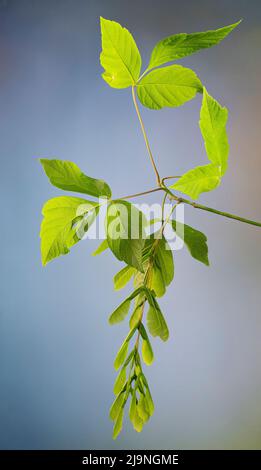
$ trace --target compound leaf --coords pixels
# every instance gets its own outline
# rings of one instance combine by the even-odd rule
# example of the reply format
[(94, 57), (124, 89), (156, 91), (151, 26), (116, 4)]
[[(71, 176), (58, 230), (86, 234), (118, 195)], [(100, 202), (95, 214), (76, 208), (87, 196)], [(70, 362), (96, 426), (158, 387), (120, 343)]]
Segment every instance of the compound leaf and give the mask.
[(99, 179), (95, 179), (85, 175), (75, 163), (67, 161), (52, 159), (39, 159), (42, 165), (46, 174), (53, 185), (63, 190), (87, 194), (96, 197), (104, 197), (111, 198), (111, 189), (105, 181)]
[(241, 21), (216, 30), (186, 34), (188, 33), (181, 33), (169, 36), (158, 42), (152, 52), (149, 65), (149, 69), (159, 66), (166, 63), (192, 54), (202, 49), (206, 49), (215, 45), (222, 41), (234, 28), (238, 26)]
[(139, 99), (143, 105), (151, 109), (160, 109), (164, 107), (177, 107), (194, 98), (197, 92), (202, 92), (202, 86), (200, 81), (196, 74), (190, 69), (177, 65), (170, 66), (154, 70), (143, 77), (137, 84), (137, 92)]
[(100, 61), (102, 66), (105, 70), (101, 77), (113, 88), (125, 88), (134, 85), (139, 78), (141, 66), (141, 57), (138, 49), (133, 37), (127, 29), (122, 27), (119, 23), (105, 19), (101, 17), (102, 50), (100, 57)]

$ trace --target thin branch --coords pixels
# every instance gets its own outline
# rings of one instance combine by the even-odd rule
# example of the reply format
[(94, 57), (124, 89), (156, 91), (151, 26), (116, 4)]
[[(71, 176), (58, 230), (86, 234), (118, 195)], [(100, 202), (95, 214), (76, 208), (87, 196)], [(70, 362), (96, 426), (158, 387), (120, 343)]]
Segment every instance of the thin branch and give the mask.
[(149, 154), (150, 160), (154, 170), (156, 177), (158, 186), (160, 186), (161, 182), (160, 176), (158, 171), (152, 154), (147, 135), (145, 129), (144, 125), (139, 109), (136, 98), (135, 89), (134, 85), (133, 87), (132, 85), (132, 96), (135, 108), (140, 124), (147, 149)]
[(124, 196), (116, 199), (130, 199), (144, 195), (145, 195), (155, 192), (161, 191), (164, 189), (162, 188), (153, 188), (153, 189), (138, 193), (130, 195)]
[(143, 73), (141, 75), (137, 81), (138, 84), (145, 75), (146, 75), (149, 70), (148, 68), (146, 69), (145, 69)]
[(167, 192), (165, 192), (162, 203), (161, 214), (161, 223), (163, 226), (164, 222), (164, 218), (165, 206), (166, 199), (168, 196)]
[(187, 204), (197, 209), (199, 209), (213, 213), (221, 216), (235, 220), (252, 225), (261, 227), (261, 222), (259, 222), (244, 218), (227, 212), (217, 210), (206, 206), (186, 199), (181, 197), (180, 198), (176, 196), (164, 185), (163, 184), (163, 189), (168, 193), (170, 197), (177, 201), (181, 203)]
[(168, 176), (163, 178), (162, 177), (161, 183), (164, 184), (165, 180), (173, 179), (177, 179), (181, 177), (182, 176)]

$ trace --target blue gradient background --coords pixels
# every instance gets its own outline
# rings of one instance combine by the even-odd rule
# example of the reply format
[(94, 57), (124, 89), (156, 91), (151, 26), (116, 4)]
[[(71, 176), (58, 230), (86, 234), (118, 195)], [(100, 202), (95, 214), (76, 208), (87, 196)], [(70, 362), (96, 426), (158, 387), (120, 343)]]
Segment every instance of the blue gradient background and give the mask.
[[(261, 448), (261, 394), (260, 229), (187, 208), (185, 220), (208, 235), (211, 265), (209, 269), (193, 260), (185, 250), (176, 254), (176, 280), (161, 303), (170, 327), (171, 337), (167, 345), (154, 340), (156, 362), (147, 372), (156, 405), (155, 415), (141, 435), (135, 433), (127, 422), (120, 438), (115, 443), (111, 438), (112, 425), (108, 418), (114, 376), (112, 362), (127, 325), (108, 327), (107, 316), (125, 294), (113, 292), (112, 277), (120, 265), (109, 252), (97, 258), (90, 256), (98, 242), (85, 241), (75, 247), (69, 256), (58, 259), (45, 268), (41, 267), (38, 237), (42, 202), (61, 193), (49, 184), (38, 162), (38, 156), (73, 160), (89, 175), (107, 179), (116, 196), (152, 188), (154, 179), (128, 90), (111, 90), (100, 77), (99, 53), (100, 49), (99, 15), (119, 21), (132, 31), (146, 62), (156, 41), (175, 32), (190, 32), (220, 27), (245, 18), (239, 28), (219, 46), (180, 61), (196, 70), (212, 94), (229, 108), (230, 166), (221, 187), (211, 194), (202, 195), (201, 201), (208, 205), (260, 220), (260, 177), (261, 169), (260, 146), (261, 6), (259, 1), (248, 0), (168, 1), (1, 0), (0, 5), (0, 104), (1, 212), (0, 415), (0, 447), (5, 449), (130, 448), (221, 448), (226, 449)], [(161, 174), (178, 174), (206, 160), (198, 125), (200, 102), (200, 96), (183, 107), (155, 112), (142, 109)], [(154, 195), (145, 201), (158, 201), (160, 196)]]

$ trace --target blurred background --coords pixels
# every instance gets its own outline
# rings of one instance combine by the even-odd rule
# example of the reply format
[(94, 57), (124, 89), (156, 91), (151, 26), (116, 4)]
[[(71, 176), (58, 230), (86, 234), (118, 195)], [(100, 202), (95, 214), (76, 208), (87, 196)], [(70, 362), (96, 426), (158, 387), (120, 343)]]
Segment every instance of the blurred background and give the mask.
[[(108, 252), (94, 259), (91, 254), (99, 242), (86, 240), (74, 247), (69, 256), (60, 258), (43, 268), (40, 261), (39, 232), (43, 202), (62, 193), (49, 184), (37, 159), (44, 156), (75, 161), (87, 175), (106, 179), (117, 197), (154, 187), (154, 177), (128, 90), (113, 90), (101, 79), (99, 15), (118, 21), (133, 33), (146, 65), (152, 48), (158, 40), (173, 33), (200, 31), (224, 26), (243, 18), (242, 24), (219, 45), (178, 62), (194, 69), (204, 82), (209, 92), (229, 108), (230, 166), (220, 188), (199, 198), (202, 203), (254, 219), (261, 220), (260, 89), (261, 3), (256, 0), (190, 0), (131, 0), (0, 0), (0, 124), (1, 191), (2, 223), (1, 235), (0, 358), (0, 448), (5, 449), (253, 449), (261, 449), (261, 266), (261, 232), (260, 228), (231, 221), (186, 207), (185, 221), (208, 235), (211, 266), (207, 268), (190, 257), (185, 249), (175, 253), (176, 279), (161, 304), (168, 321), (171, 334), (168, 343), (153, 340), (156, 362), (146, 370), (156, 406), (155, 415), (139, 436), (127, 421), (120, 437), (115, 443), (111, 437), (112, 425), (108, 417), (114, 379), (113, 360), (128, 325), (109, 327), (107, 317), (127, 292), (113, 292), (112, 277), (122, 265)], [(205, 164), (206, 157), (198, 126), (200, 101), (200, 96), (182, 107), (154, 112), (143, 108), (142, 112), (161, 175), (179, 174), (196, 165)], [(161, 197), (155, 194), (143, 202), (158, 202)]]

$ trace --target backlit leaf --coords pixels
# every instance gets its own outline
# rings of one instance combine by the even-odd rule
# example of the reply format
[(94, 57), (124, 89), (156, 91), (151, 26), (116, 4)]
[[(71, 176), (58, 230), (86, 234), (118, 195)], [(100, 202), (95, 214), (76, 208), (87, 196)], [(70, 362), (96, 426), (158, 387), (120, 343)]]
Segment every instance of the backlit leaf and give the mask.
[(150, 415), (148, 411), (147, 404), (145, 398), (143, 394), (141, 394), (141, 395), (136, 408), (138, 413), (144, 424), (145, 423), (149, 420)]
[(182, 224), (182, 223), (175, 220), (171, 220), (173, 230), (181, 237), (183, 233), (183, 239), (192, 257), (208, 266), (209, 265), (208, 252), (207, 238), (204, 233), (197, 230), (186, 224)]
[(96, 256), (100, 254), (105, 251), (105, 250), (109, 248), (108, 245), (107, 239), (104, 239), (98, 247), (92, 254), (94, 256)]
[(100, 61), (102, 66), (105, 70), (101, 77), (112, 87), (117, 88), (125, 88), (134, 85), (139, 78), (141, 66), (141, 57), (135, 41), (129, 31), (116, 22), (101, 18), (102, 50), (100, 57)]
[(212, 164), (207, 164), (209, 165), (199, 166), (189, 171), (182, 176), (175, 184), (170, 187), (190, 196), (193, 199), (197, 199), (199, 195), (203, 192), (207, 192), (212, 190), (218, 187), (220, 183), (221, 179), (221, 174), (220, 170), (216, 165)]
[(134, 390), (133, 389), (132, 396), (130, 404), (129, 415), (131, 422), (133, 421), (135, 415), (136, 409), (136, 391)]
[(133, 291), (113, 312), (110, 316), (109, 319), (109, 323), (113, 325), (113, 324), (118, 323), (124, 320), (124, 319), (128, 313), (129, 309), (130, 309), (131, 301), (141, 293), (144, 289), (142, 286)]
[(190, 69), (177, 65), (170, 66), (154, 70), (143, 77), (137, 84), (137, 92), (139, 99), (144, 106), (153, 109), (160, 109), (164, 107), (177, 107), (194, 98), (197, 92), (202, 92), (202, 86), (200, 81), (196, 74)]
[(150, 278), (151, 288), (155, 293), (157, 297), (164, 295), (167, 286), (172, 282), (174, 275), (174, 267), (173, 254), (164, 236), (160, 232), (156, 232), (152, 234), (146, 239), (145, 244), (143, 251), (143, 263), (145, 268), (147, 259), (152, 258), (151, 276)]
[(142, 249), (144, 245), (146, 236), (145, 231), (145, 215), (133, 205), (126, 201), (118, 200), (119, 201), (109, 203), (107, 210), (106, 223), (105, 221), (108, 244), (111, 250), (118, 259), (135, 268), (143, 272), (142, 259)]
[[(64, 197), (62, 196), (51, 199), (44, 204), (42, 211), (43, 217), (40, 234), (41, 240), (41, 254), (43, 266), (54, 258), (69, 253), (71, 247), (80, 240), (95, 218), (99, 209), (98, 203), (75, 197)], [(87, 215), (88, 219), (84, 219)]]
[(151, 344), (148, 338), (147, 339), (143, 339), (142, 344), (142, 357), (145, 364), (149, 366), (150, 365), (152, 364), (154, 360), (154, 356)]
[(152, 416), (154, 412), (154, 404), (150, 391), (148, 387), (146, 387), (145, 399), (147, 404), (147, 409), (149, 410), (150, 416)]
[(114, 286), (115, 290), (119, 290), (126, 286), (126, 285), (131, 279), (135, 273), (136, 271), (136, 269), (130, 266), (126, 266), (118, 272), (114, 277)]
[(139, 323), (143, 313), (143, 303), (144, 302), (140, 303), (136, 306), (135, 307), (133, 312), (130, 318), (129, 325), (130, 323), (130, 328), (132, 328), (137, 325)]
[(119, 393), (119, 394), (115, 399), (110, 409), (110, 413), (109, 414), (111, 419), (114, 421), (116, 420), (119, 414), (123, 404), (124, 400), (124, 393)]
[(111, 198), (111, 189), (105, 181), (99, 179), (95, 179), (85, 175), (75, 163), (68, 161), (49, 159), (39, 159), (42, 165), (46, 174), (53, 185), (63, 190), (87, 194), (96, 197), (104, 197)]
[(169, 330), (163, 315), (160, 309), (159, 305), (156, 300), (152, 295), (148, 300), (150, 305), (147, 314), (147, 324), (150, 334), (155, 337), (159, 337), (164, 341), (166, 341), (169, 337)]
[(113, 432), (113, 439), (115, 440), (118, 436), (120, 433), (122, 429), (123, 423), (124, 411), (123, 407), (120, 411), (118, 416), (115, 422)]
[(114, 386), (114, 394), (117, 395), (119, 394), (125, 384), (126, 380), (126, 369), (124, 366), (119, 373), (115, 381)]
[(180, 33), (165, 38), (157, 43), (152, 52), (149, 65), (149, 69), (159, 66), (166, 63), (192, 54), (202, 49), (206, 49), (215, 45), (222, 41), (240, 22), (215, 30), (186, 34), (188, 33)]
[(116, 308), (109, 318), (109, 323), (112, 325), (120, 322), (124, 320), (129, 311), (131, 303), (131, 300), (127, 299), (126, 299)]
[(132, 421), (133, 427), (136, 432), (141, 432), (143, 428), (143, 421), (141, 417), (139, 415), (137, 409), (137, 405), (135, 411)]
[(221, 176), (226, 172), (229, 147), (226, 130), (226, 125), (228, 116), (228, 112), (226, 108), (221, 106), (217, 101), (208, 94), (204, 87), (202, 104), (199, 123), (202, 135), (204, 139), (207, 154), (210, 161), (221, 167)]
[(149, 339), (145, 328), (143, 324), (141, 323), (139, 327), (139, 330), (141, 334), (142, 338), (142, 357), (145, 364), (149, 366), (150, 365), (153, 363), (154, 357), (153, 350)]
[(114, 363), (114, 368), (117, 370), (121, 367), (125, 360), (127, 355), (129, 342), (125, 341), (124, 341), (117, 354)]

